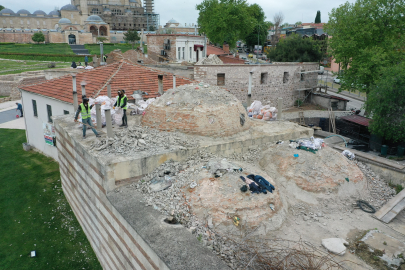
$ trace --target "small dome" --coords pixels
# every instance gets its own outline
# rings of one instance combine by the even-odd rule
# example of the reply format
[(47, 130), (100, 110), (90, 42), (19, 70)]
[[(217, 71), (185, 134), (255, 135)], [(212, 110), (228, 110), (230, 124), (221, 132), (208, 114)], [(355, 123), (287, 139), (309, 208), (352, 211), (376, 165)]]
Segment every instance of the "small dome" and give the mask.
[(55, 16), (53, 15), (59, 16), (60, 15), (59, 11), (54, 10), (52, 11), (47, 15), (51, 16)]
[(71, 21), (70, 20), (66, 18), (61, 18), (63, 19), (60, 19), (58, 23), (61, 24), (71, 24)]
[(172, 19), (167, 22), (170, 24), (174, 24), (179, 23), (177, 21), (172, 18)]
[(63, 10), (72, 11), (76, 11), (78, 10), (76, 6), (69, 4), (64, 6), (60, 9)]
[(44, 15), (45, 17), (46, 13), (45, 12), (41, 10), (38, 10), (36, 11), (32, 14), (37, 15)]
[(0, 14), (16, 14), (10, 9), (6, 8), (2, 10), (1, 9)]
[(25, 14), (29, 15), (32, 14), (28, 11), (24, 9), (22, 9), (18, 11), (17, 14)]
[(97, 15), (93, 15), (89, 16), (86, 20), (86, 22), (103, 22), (103, 20)]

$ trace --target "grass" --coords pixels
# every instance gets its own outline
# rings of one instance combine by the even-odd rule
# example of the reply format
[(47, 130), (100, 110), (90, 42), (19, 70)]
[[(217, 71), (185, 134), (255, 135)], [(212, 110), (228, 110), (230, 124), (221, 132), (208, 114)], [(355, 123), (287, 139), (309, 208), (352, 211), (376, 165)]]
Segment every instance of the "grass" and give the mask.
[(59, 43), (41, 44), (21, 44), (18, 43), (14, 44), (1, 44), (0, 47), (0, 52), (3, 53), (23, 53), (44, 54), (68, 54), (75, 55), (72, 50), (68, 44)]
[[(120, 49), (123, 53), (127, 51), (132, 49), (132, 45), (128, 44), (114, 44), (110, 45), (108, 44), (104, 44), (103, 47), (104, 54), (107, 54), (117, 49)], [(94, 54), (100, 55), (100, 45), (96, 44), (88, 44), (84, 47), (88, 50), (91, 55), (96, 55)], [(135, 44), (133, 49), (137, 49), (139, 46), (139, 44)], [(147, 46), (144, 45), (144, 52), (147, 53)]]
[[(13, 74), (15, 74), (28, 71), (43, 70), (48, 69), (48, 63), (46, 62), (31, 61), (21, 60), (17, 61), (7, 60), (0, 60), (0, 75)], [(57, 63), (55, 68), (63, 68), (70, 67), (70, 63)]]
[[(0, 134), (0, 176), (2, 188), (0, 190), (0, 229), (1, 233), (0, 248), (0, 269), (16, 269), (20, 270), (31, 269), (102, 269), (87, 239), (75, 217), (62, 191), (58, 163), (51, 159), (33, 151), (25, 152), (22, 147), (22, 143), (26, 141), (24, 130), (9, 130), (1, 129)], [(32, 250), (37, 251), (37, 257), (31, 259), (29, 255)]]
[(0, 98), (5, 98), (9, 96), (7, 96), (0, 96)]
[(404, 188), (403, 186), (399, 184), (395, 184), (391, 182), (389, 182), (389, 185), (390, 187), (395, 189), (396, 193), (397, 194), (401, 192)]

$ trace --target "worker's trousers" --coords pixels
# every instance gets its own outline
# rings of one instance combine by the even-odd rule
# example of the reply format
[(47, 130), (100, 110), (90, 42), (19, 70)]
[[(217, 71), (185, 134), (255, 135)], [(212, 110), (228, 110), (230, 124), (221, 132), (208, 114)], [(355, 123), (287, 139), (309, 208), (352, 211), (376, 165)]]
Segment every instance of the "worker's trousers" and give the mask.
[(83, 127), (83, 137), (87, 136), (86, 135), (86, 133), (87, 125), (92, 127), (92, 131), (93, 131), (95, 135), (98, 135), (97, 131), (94, 129), (92, 124), (91, 117), (90, 117), (86, 119), (82, 119)]

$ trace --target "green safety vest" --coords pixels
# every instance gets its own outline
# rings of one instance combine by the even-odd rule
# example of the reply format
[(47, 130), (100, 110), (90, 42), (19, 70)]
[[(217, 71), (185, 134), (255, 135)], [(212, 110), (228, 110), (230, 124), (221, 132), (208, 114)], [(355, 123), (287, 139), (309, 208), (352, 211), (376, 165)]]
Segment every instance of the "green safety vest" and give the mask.
[(83, 103), (80, 104), (81, 110), (81, 115), (82, 119), (86, 119), (91, 117), (90, 108), (89, 104), (88, 106), (88, 110), (87, 111)]
[(118, 107), (121, 107), (124, 103), (125, 100), (127, 102), (125, 107), (122, 108), (126, 110), (127, 110), (127, 106), (128, 102), (127, 101), (127, 97), (124, 93), (124, 96), (122, 98), (118, 97)]

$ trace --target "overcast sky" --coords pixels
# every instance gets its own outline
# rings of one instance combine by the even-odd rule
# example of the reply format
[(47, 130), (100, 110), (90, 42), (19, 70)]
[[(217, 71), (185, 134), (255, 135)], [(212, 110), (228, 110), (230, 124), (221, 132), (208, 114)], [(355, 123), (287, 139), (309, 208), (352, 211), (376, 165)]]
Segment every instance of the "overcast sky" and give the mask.
[[(298, 21), (307, 22), (314, 22), (317, 10), (321, 10), (321, 16), (322, 22), (328, 22), (328, 14), (332, 8), (337, 7), (347, 1), (345, 0), (264, 0), (248, 0), (249, 4), (257, 3), (262, 7), (266, 14), (268, 20), (272, 21), (274, 14), (281, 11), (285, 17), (284, 21), (292, 24)], [(202, 2), (202, 0), (155, 0), (155, 12), (160, 14), (160, 24), (163, 25), (172, 18), (181, 23), (195, 23), (198, 17), (198, 13), (195, 8), (196, 4)], [(60, 8), (65, 5), (71, 2), (68, 0), (0, 0), (0, 4), (16, 12), (20, 9), (26, 9), (31, 12), (40, 9), (48, 13), (56, 7)], [(348, 0), (348, 2), (354, 3), (356, 0)]]

